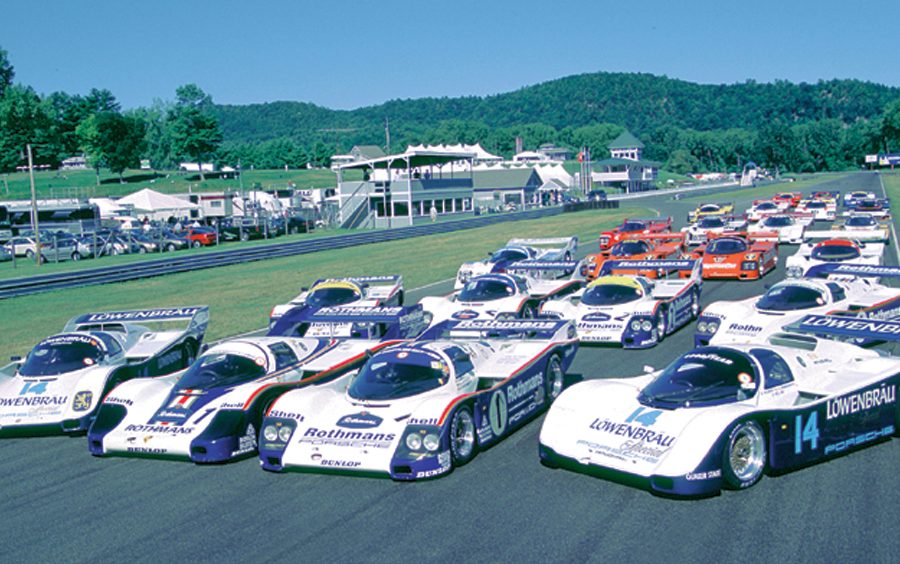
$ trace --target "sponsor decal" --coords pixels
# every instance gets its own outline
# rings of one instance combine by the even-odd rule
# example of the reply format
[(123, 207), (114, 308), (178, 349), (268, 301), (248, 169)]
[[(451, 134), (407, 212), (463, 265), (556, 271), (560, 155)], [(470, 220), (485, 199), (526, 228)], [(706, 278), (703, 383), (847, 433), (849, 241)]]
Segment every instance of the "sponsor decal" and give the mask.
[(335, 460), (327, 459), (321, 459), (319, 463), (323, 466), (330, 467), (353, 468), (359, 467), (363, 463), (356, 461)]
[(553, 330), (565, 323), (561, 321), (512, 320), (477, 320), (475, 321), (466, 321), (456, 324), (455, 329), (487, 330), (496, 329), (527, 330)]
[(828, 400), (827, 405), (827, 420), (834, 419), (879, 407), (886, 404), (891, 404), (896, 402), (896, 386), (892, 385), (888, 386), (883, 384), (878, 388), (850, 394), (840, 397)]
[(318, 318), (332, 316), (352, 316), (356, 317), (385, 316), (397, 316), (403, 311), (403, 307), (382, 307), (352, 306), (333, 306), (320, 309), (312, 315), (313, 319)]
[(180, 318), (188, 318), (192, 317), (202, 309), (199, 307), (192, 307), (190, 308), (181, 308), (159, 309), (119, 312), (96, 313), (90, 314), (82, 321), (84, 323), (91, 322), (141, 320)]
[(505, 431), (508, 420), (508, 413), (507, 396), (502, 390), (498, 390), (492, 395), (489, 406), (489, 417), (490, 429), (493, 435), (500, 436)]
[(721, 469), (704, 472), (699, 472), (689, 473), (685, 475), (685, 479), (689, 481), (694, 481), (712, 479), (721, 477)]
[[(611, 316), (608, 314), (600, 312), (595, 313), (591, 313), (582, 317), (582, 321), (607, 321), (611, 319)], [(581, 324), (578, 325), (581, 326)]]
[(353, 441), (362, 441), (378, 448), (388, 448), (396, 438), (394, 433), (379, 433), (356, 431), (346, 431), (342, 429), (322, 429), (311, 427), (306, 429), (300, 442), (309, 442), (315, 444), (335, 444), (339, 446), (356, 446)]
[(863, 332), (867, 332), (874, 335), (900, 335), (900, 323), (884, 321), (871, 321), (858, 318), (850, 318), (823, 316), (811, 315), (801, 321), (801, 327), (810, 330), (815, 330), (815, 328), (834, 329), (843, 329), (848, 331)]
[(129, 446), (125, 450), (130, 453), (149, 454), (166, 454), (168, 451), (168, 449), (164, 448), (136, 447)]
[(506, 389), (508, 404), (514, 404), (516, 403), (525, 396), (529, 395), (532, 391), (540, 387), (543, 382), (543, 375), (539, 373), (526, 379), (509, 385)]
[(80, 412), (89, 410), (93, 399), (93, 395), (91, 391), (82, 391), (75, 394), (72, 405), (73, 411)]
[(749, 324), (731, 323), (728, 327), (727, 331), (729, 332), (741, 334), (754, 335), (762, 331), (764, 329), (761, 327)]
[(189, 410), (191, 406), (198, 398), (202, 391), (198, 390), (184, 389), (179, 392), (173, 399), (167, 407), (170, 409), (178, 409)]
[(31, 393), (37, 394), (41, 394), (45, 393), (47, 388), (48, 382), (44, 381), (38, 382), (26, 382), (22, 388), (19, 392), (19, 396), (24, 395)]
[(304, 421), (304, 416), (298, 413), (280, 410), (275, 409), (269, 412), (268, 416), (275, 418), (281, 418), (292, 419), (298, 421)]
[(71, 344), (73, 343), (84, 344), (94, 346), (100, 346), (98, 340), (90, 336), (75, 334), (66, 334), (64, 335), (59, 335), (47, 338), (39, 344), (44, 345)]
[(637, 426), (626, 423), (611, 421), (608, 419), (595, 419), (589, 426), (590, 429), (608, 434), (626, 437), (648, 445), (655, 444), (666, 449), (672, 445), (676, 437), (668, 434), (651, 430), (647, 428), (643, 425)]
[(238, 449), (232, 452), (232, 456), (238, 456), (255, 451), (257, 447), (256, 434), (256, 430), (253, 424), (248, 424), (245, 434), (238, 439)]
[(162, 425), (138, 424), (128, 424), (123, 431), (127, 432), (148, 433), (157, 433), (167, 435), (183, 435), (193, 433), (193, 427), (186, 427)]
[(861, 434), (855, 436), (840, 442), (825, 446), (825, 455), (837, 453), (847, 449), (851, 447), (873, 441), (881, 437), (889, 437), (893, 435), (895, 428), (892, 424), (881, 429)]
[(722, 357), (713, 353), (691, 353), (685, 354), (682, 358), (689, 360), (706, 360), (721, 363), (729, 366), (733, 364), (732, 360)]
[(340, 427), (355, 429), (370, 428), (377, 427), (382, 423), (383, 419), (367, 412), (361, 412), (358, 414), (351, 414), (343, 416), (337, 421), (336, 425)]
[(17, 407), (56, 406), (63, 406), (67, 404), (68, 396), (52, 396), (48, 397), (42, 396), (34, 397), (0, 398), (0, 407)]
[(409, 425), (438, 426), (438, 418), (410, 418), (407, 423)]
[(104, 401), (104, 403), (119, 405), (132, 406), (133, 402), (131, 399), (115, 397), (113, 396), (108, 396)]
[(451, 317), (454, 319), (462, 320), (466, 320), (475, 319), (479, 317), (479, 313), (475, 311), (471, 310), (463, 310), (453, 314)]

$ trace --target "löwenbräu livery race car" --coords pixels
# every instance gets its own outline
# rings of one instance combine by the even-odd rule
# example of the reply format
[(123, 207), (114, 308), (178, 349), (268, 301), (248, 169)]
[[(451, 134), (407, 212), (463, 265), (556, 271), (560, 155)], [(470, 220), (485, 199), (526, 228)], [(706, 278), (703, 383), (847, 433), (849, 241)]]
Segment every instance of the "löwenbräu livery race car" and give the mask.
[[(365, 361), (367, 352), (401, 342), (385, 335), (397, 335), (396, 327), (400, 319), (409, 313), (408, 308), (392, 308), (373, 308), (377, 312), (366, 312), (366, 308), (341, 308), (335, 314), (320, 310), (315, 317), (320, 326), (334, 325), (341, 327), (349, 321), (359, 327), (353, 338), (321, 338), (257, 337), (235, 339), (218, 344), (207, 351), (186, 371), (165, 377), (128, 382), (117, 387), (107, 396), (88, 435), (89, 450), (96, 455), (146, 456), (190, 460), (197, 463), (216, 463), (256, 454), (257, 434), (262, 416), (275, 397), (288, 390), (327, 380), (360, 365)], [(418, 334), (426, 325), (417, 306), (420, 321)], [(382, 333), (380, 326), (391, 326)]]
[[(649, 260), (645, 261), (608, 261), (603, 265), (600, 276), (585, 288), (563, 299), (546, 302), (539, 313), (541, 317), (574, 320), (580, 342), (615, 344), (628, 348), (648, 348), (656, 345), (669, 334), (696, 318), (700, 310), (699, 298), (702, 286), (699, 261), (687, 260)], [(640, 276), (616, 275), (621, 271), (632, 271), (643, 268), (689, 274), (689, 278), (670, 280)]]
[(47, 338), (36, 345), (24, 360), (18, 359), (0, 370), (0, 436), (24, 436), (83, 432), (88, 429), (105, 394), (119, 383), (137, 378), (162, 375), (181, 370), (192, 362), (200, 347), (208, 324), (208, 307), (201, 306), (112, 312), (90, 313), (74, 318), (65, 325), (64, 332)]
[(510, 265), (517, 262), (534, 260), (549, 261), (571, 261), (578, 245), (578, 237), (568, 237), (529, 239), (522, 238), (512, 239), (502, 248), (492, 253), (485, 260), (463, 263), (459, 268), (455, 282), (454, 289), (459, 290), (474, 276), (491, 273), (505, 273)]
[(324, 279), (317, 280), (310, 289), (302, 288), (301, 293), (288, 303), (274, 306), (270, 313), (270, 328), (274, 326), (280, 317), (292, 309), (299, 308), (313, 310), (329, 307), (348, 305), (367, 306), (403, 306), (404, 296), (402, 275), (385, 275)]
[(570, 387), (551, 406), (540, 433), (540, 457), (547, 466), (561, 466), (640, 486), (665, 495), (694, 496), (718, 494), (722, 487), (741, 489), (754, 485), (766, 473), (793, 470), (896, 435), (900, 421), (896, 392), (900, 377), (900, 359), (871, 350), (813, 335), (831, 335), (868, 340), (900, 341), (900, 323), (814, 315), (761, 343), (703, 347), (685, 353), (660, 372), (632, 378), (583, 381)]
[(278, 398), (264, 420), (260, 440), (261, 467), (269, 471), (302, 470), (357, 472), (409, 480), (438, 476), (470, 461), (477, 452), (503, 439), (553, 401), (563, 389), (565, 372), (573, 359), (578, 345), (571, 322), (544, 320), (473, 320), (444, 323), (429, 330), (416, 343), (389, 348), (372, 356), (361, 370), (326, 384), (289, 392)]

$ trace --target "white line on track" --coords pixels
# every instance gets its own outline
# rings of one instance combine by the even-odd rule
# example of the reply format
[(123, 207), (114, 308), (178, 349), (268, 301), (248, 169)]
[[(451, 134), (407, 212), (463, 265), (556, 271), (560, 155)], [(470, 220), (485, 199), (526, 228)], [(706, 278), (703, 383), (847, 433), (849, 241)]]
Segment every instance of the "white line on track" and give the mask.
[[(895, 254), (899, 265), (900, 265), (900, 242), (898, 242), (897, 236), (894, 224), (893, 217), (890, 223), (891, 234), (893, 238)], [(886, 191), (884, 187), (883, 178), (879, 173), (879, 181), (881, 186), (883, 198), (888, 198)]]

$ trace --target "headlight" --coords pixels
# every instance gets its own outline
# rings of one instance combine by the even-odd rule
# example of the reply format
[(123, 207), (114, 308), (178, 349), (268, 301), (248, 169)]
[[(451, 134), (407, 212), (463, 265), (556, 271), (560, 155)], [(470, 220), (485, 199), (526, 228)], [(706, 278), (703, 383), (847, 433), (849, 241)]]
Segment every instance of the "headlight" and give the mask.
[(422, 439), (420, 435), (416, 433), (412, 433), (407, 436), (406, 440), (406, 444), (409, 449), (413, 451), (420, 450), (422, 445)]
[(436, 451), (439, 447), (440, 441), (438, 435), (433, 433), (428, 433), (424, 438), (422, 442), (426, 449), (430, 451)]
[(292, 432), (292, 428), (288, 426), (282, 426), (278, 431), (278, 437), (281, 441), (286, 442), (290, 439)]
[(632, 330), (636, 331), (640, 330), (641, 326), (641, 321), (639, 320), (633, 320), (630, 325)]
[(707, 331), (707, 323), (704, 321), (699, 321), (697, 327), (697, 331), (701, 333), (706, 333)]
[(787, 268), (787, 277), (794, 278), (802, 276), (802, 268), (798, 266), (792, 266)]
[(641, 329), (644, 331), (649, 331), (652, 329), (652, 325), (650, 321), (646, 320), (641, 323)]
[(716, 332), (720, 325), (716, 322), (708, 322), (707, 325), (707, 329), (708, 333), (713, 334)]
[(751, 261), (756, 259), (757, 258), (757, 254), (755, 253), (750, 253), (745, 256), (745, 258), (747, 261)]
[(278, 430), (275, 425), (267, 425), (263, 431), (263, 435), (266, 440), (271, 442), (277, 440), (279, 435)]

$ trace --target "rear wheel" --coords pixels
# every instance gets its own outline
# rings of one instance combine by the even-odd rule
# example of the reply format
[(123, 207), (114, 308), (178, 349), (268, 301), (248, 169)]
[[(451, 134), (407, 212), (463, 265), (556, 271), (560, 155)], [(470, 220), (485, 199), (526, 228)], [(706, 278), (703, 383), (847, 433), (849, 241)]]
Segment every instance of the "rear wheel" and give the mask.
[(250, 237), (249, 233), (245, 231), (240, 233), (240, 240), (243, 241), (248, 241)]
[(562, 366), (561, 358), (557, 355), (553, 355), (549, 360), (545, 372), (545, 377), (546, 395), (548, 399), (548, 404), (557, 398), (561, 393), (564, 387), (565, 381), (565, 373)]
[(140, 246), (138, 251), (140, 255), (141, 254), (146, 254), (147, 252), (147, 251), (146, 247), (142, 246)]
[(175, 245), (172, 243), (170, 243), (166, 245), (166, 251), (167, 251), (171, 252), (176, 250)]
[(81, 257), (80, 253), (76, 252), (73, 252), (71, 256), (71, 259), (74, 261), (78, 261), (82, 258)]
[(691, 313), (692, 319), (696, 319), (698, 317), (701, 310), (699, 298), (699, 295), (697, 291), (693, 291), (691, 299)]
[(722, 475), (726, 485), (733, 489), (743, 489), (751, 487), (761, 479), (766, 466), (767, 458), (764, 432), (758, 423), (754, 421), (748, 421), (735, 426), (730, 433), (723, 454)]
[(27, 258), (30, 260), (34, 258), (35, 254), (33, 250), (29, 249), (30, 250), (26, 250), (25, 254), (26, 258)]
[(452, 459), (454, 466), (461, 466), (469, 462), (474, 456), (476, 452), (476, 434), (474, 420), (471, 410), (469, 406), (462, 406), (454, 414), (449, 428), (450, 450)]
[(198, 240), (194, 240), (192, 243), (193, 248), (197, 248), (201, 247), (201, 242)]

